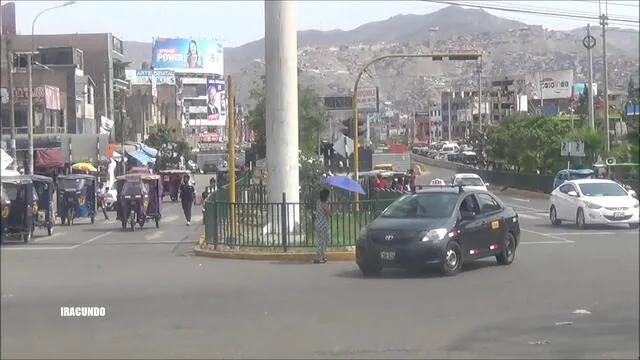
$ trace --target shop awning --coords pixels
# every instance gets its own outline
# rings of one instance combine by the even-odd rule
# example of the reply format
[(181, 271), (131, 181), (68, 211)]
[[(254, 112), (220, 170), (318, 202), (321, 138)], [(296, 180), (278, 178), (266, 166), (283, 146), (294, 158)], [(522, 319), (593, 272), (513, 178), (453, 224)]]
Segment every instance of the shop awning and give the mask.
[(142, 166), (146, 166), (151, 163), (155, 163), (155, 159), (151, 157), (143, 151), (141, 150), (136, 150), (132, 151), (127, 151), (127, 155), (139, 162)]
[(39, 169), (47, 169), (60, 168), (64, 166), (64, 162), (62, 154), (62, 150), (59, 148), (51, 148), (49, 149), (37, 149), (34, 154), (35, 160), (35, 167)]

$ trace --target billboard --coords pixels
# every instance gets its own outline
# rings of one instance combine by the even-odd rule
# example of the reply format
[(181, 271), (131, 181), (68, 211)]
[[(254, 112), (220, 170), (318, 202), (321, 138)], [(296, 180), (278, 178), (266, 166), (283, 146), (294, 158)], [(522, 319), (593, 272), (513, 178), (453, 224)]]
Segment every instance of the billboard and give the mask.
[(573, 94), (573, 86), (574, 82), (573, 77), (573, 69), (566, 70), (547, 72), (541, 72), (537, 74), (538, 83), (537, 94), (537, 98), (542, 100), (553, 99), (570, 99)]
[(182, 73), (193, 73), (224, 74), (223, 63), (223, 47), (217, 40), (182, 38), (162, 38), (158, 37), (153, 39), (152, 46), (152, 65), (154, 69), (171, 70)]
[[(585, 88), (587, 84), (583, 82), (579, 82), (574, 84), (573, 91), (573, 97), (574, 99), (578, 99), (584, 92)], [(593, 83), (592, 86), (592, 93), (594, 97), (597, 96), (597, 92), (598, 88), (597, 87), (597, 83)]]
[(208, 76), (207, 79), (207, 122), (206, 126), (226, 126), (226, 102), (225, 81), (219, 76)]
[(367, 111), (378, 112), (378, 87), (372, 87), (370, 88), (362, 88), (357, 90), (356, 97), (359, 111)]

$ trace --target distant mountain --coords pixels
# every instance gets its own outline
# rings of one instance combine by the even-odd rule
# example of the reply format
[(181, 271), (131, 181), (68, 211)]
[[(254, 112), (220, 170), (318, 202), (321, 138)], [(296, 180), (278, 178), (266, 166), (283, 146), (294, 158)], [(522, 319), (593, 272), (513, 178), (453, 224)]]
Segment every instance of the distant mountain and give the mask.
[[(321, 94), (345, 92), (352, 87), (355, 74), (366, 60), (382, 54), (472, 50), (483, 53), (483, 73), (485, 77), (528, 74), (533, 72), (575, 68), (579, 79), (584, 76), (586, 63), (586, 52), (581, 42), (585, 34), (585, 29), (575, 29), (567, 32), (546, 30), (538, 25), (530, 25), (492, 15), (483, 10), (449, 6), (433, 13), (422, 15), (398, 15), (382, 21), (368, 23), (349, 31), (338, 30), (324, 31), (311, 30), (298, 32), (299, 66), (302, 70), (301, 82), (313, 85)], [(475, 83), (474, 65), (429, 62), (427, 66), (425, 60), (401, 59), (378, 64), (372, 71), (374, 79), (370, 81), (380, 86), (387, 100), (405, 102), (405, 106), (414, 106), (428, 98), (437, 98), (438, 92), (445, 86), (473, 87)], [(225, 72), (238, 74), (239, 102), (246, 102), (253, 83), (264, 73), (264, 38), (236, 47), (225, 48)], [(625, 84), (630, 74), (636, 73), (638, 68), (638, 31), (609, 28), (607, 34), (608, 52), (612, 67), (611, 82)], [(125, 54), (135, 68), (151, 58), (151, 43), (125, 42)], [(594, 69), (597, 76), (601, 45), (594, 49)], [(599, 35), (599, 28), (593, 28), (594, 37)]]
[[(637, 56), (640, 52), (640, 32), (632, 29), (627, 29), (608, 27), (606, 31), (606, 36), (607, 44), (614, 47), (622, 50), (630, 54), (634, 54)], [(597, 42), (597, 46), (602, 47), (601, 26), (591, 26), (591, 35), (595, 37)], [(586, 27), (581, 27), (568, 32), (581, 39), (585, 37), (587, 33)]]

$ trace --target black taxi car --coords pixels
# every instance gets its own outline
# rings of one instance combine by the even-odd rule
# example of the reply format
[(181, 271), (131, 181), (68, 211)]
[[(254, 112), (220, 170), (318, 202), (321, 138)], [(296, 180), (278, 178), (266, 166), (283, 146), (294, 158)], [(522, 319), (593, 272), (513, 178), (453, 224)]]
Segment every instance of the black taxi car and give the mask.
[(465, 190), (456, 186), (445, 185), (441, 186), (430, 186), (413, 194), (404, 195), (390, 205), (359, 234), (356, 249), (356, 262), (364, 276), (373, 276), (378, 274), (385, 268), (423, 269), (431, 265), (437, 265), (444, 274), (449, 276), (457, 274), (462, 268), (464, 262), (495, 256), (500, 265), (509, 265), (514, 261), (516, 249), (519, 243), (520, 231), (518, 215), (514, 209), (505, 205), (491, 193), (483, 190)]

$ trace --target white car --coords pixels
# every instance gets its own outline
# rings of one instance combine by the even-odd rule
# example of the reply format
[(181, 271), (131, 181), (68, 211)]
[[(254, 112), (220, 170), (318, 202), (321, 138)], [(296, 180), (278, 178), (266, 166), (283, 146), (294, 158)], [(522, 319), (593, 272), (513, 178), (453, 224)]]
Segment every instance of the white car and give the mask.
[(603, 179), (578, 179), (565, 182), (554, 190), (550, 196), (549, 218), (553, 226), (559, 226), (563, 221), (574, 222), (580, 229), (592, 224), (628, 224), (632, 228), (637, 228), (640, 220), (639, 215), (639, 201), (630, 195), (628, 191), (614, 181)]
[(451, 185), (462, 185), (463, 189), (488, 191), (487, 187), (489, 184), (484, 182), (480, 176), (476, 174), (470, 173), (459, 173), (455, 174), (451, 180)]

